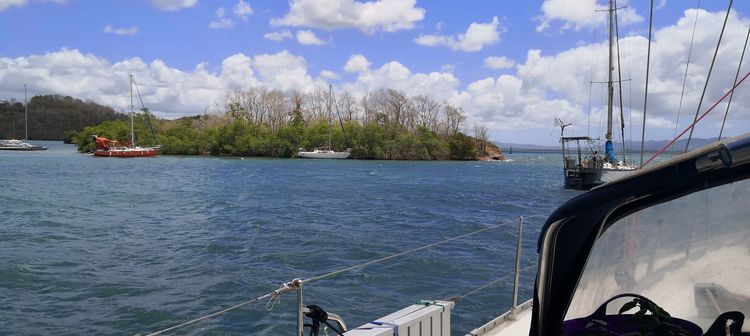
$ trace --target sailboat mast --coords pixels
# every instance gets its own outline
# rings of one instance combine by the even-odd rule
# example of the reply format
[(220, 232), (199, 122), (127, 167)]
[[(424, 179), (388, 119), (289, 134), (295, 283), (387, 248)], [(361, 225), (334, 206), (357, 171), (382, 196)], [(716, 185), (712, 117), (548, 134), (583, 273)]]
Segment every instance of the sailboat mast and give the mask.
[(133, 92), (133, 75), (131, 74), (129, 75), (130, 83), (130, 105), (131, 127), (131, 147), (135, 147), (134, 136), (134, 119)]
[(332, 86), (333, 85), (329, 84), (329, 93), (327, 105), (328, 115), (328, 126), (329, 130), (328, 143), (328, 150), (332, 150), (331, 144), (332, 142), (332, 126), (331, 122), (332, 114), (332, 110), (331, 106), (332, 102)]
[(613, 50), (614, 30), (614, 15), (615, 9), (613, 0), (609, 0), (609, 32), (608, 55), (608, 92), (607, 115), (607, 128), (605, 148), (606, 156), (606, 160), (610, 162), (616, 162), (612, 140), (613, 112), (613, 103), (614, 89), (613, 82), (614, 60)]
[(613, 79), (614, 62), (613, 51), (613, 28), (614, 24), (613, 20), (614, 12), (614, 5), (612, 0), (609, 0), (609, 36), (608, 55), (609, 59), (608, 64), (608, 95), (607, 120), (608, 126), (606, 136), (607, 141), (611, 141), (612, 139), (613, 110), (613, 96), (614, 92)]
[(28, 139), (28, 112), (27, 93), (27, 86), (28, 85), (24, 84), (24, 97), (25, 117), (25, 133), (24, 141), (25, 143)]

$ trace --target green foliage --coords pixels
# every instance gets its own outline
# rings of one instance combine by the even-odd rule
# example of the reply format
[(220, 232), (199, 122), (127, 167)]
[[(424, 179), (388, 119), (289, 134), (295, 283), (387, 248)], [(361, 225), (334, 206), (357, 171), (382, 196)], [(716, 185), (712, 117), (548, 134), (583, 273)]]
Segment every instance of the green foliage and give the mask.
[[(160, 141), (161, 153), (175, 155), (209, 155), (287, 157), (295, 157), (301, 147), (309, 149), (328, 146), (329, 123), (325, 120), (311, 121), (306, 127), (301, 115), (293, 116), (286, 124), (275, 130), (268, 125), (249, 122), (243, 118), (228, 118), (211, 126), (198, 127), (204, 117), (193, 117), (170, 121), (156, 120), (154, 126)], [(332, 125), (332, 148), (338, 151), (352, 148), (351, 158), (361, 159), (416, 160), (437, 160), (452, 159), (467, 160), (476, 159), (478, 151), (472, 138), (459, 133), (446, 139), (423, 126), (411, 132), (393, 123), (368, 122), (363, 125), (355, 121), (343, 122), (343, 128)], [(130, 136), (130, 120), (106, 121), (100, 125), (87, 127), (82, 132), (72, 132), (66, 135), (72, 143), (77, 144), (80, 151), (91, 151), (96, 146), (90, 136), (95, 134), (128, 144)], [(136, 143), (141, 146), (149, 146), (154, 144), (145, 119), (141, 114), (135, 118)]]
[[(28, 103), (28, 135), (29, 139), (46, 140), (72, 140), (72, 132), (79, 132), (88, 126), (97, 125), (110, 120), (126, 120), (128, 116), (115, 112), (112, 108), (89, 101), (85, 101), (67, 96), (53, 95), (33, 96)], [(24, 107), (22, 102), (12, 101), (0, 101), (0, 138), (24, 138), (25, 124)]]
[(449, 139), (450, 155), (451, 159), (458, 160), (476, 160), (478, 157), (478, 150), (472, 138), (467, 136), (460, 132), (458, 132)]

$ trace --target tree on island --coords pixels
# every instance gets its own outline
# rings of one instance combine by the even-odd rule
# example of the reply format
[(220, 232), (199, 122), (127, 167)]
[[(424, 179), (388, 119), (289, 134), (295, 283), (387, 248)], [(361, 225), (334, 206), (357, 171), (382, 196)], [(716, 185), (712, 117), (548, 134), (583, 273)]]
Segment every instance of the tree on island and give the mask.
[[(163, 154), (294, 157), (300, 148), (312, 148), (327, 145), (329, 128), (332, 133), (332, 147), (338, 150), (352, 148), (352, 159), (440, 160), (448, 159), (475, 160), (482, 154), (477, 141), (461, 132), (466, 117), (462, 109), (447, 102), (438, 102), (427, 96), (410, 96), (394, 89), (381, 89), (370, 92), (359, 99), (348, 93), (335, 94), (330, 125), (327, 103), (330, 98), (327, 90), (317, 89), (310, 92), (283, 92), (262, 87), (254, 87), (244, 90), (234, 90), (226, 94), (223, 107), (211, 113), (171, 120), (157, 120), (154, 125), (159, 136)], [(113, 121), (87, 128), (71, 137), (82, 152), (94, 148), (89, 135), (95, 134), (115, 139), (123, 137), (123, 130), (129, 130), (129, 123), (124, 121)], [(152, 145), (143, 117), (139, 115), (136, 121), (136, 142), (142, 146)]]

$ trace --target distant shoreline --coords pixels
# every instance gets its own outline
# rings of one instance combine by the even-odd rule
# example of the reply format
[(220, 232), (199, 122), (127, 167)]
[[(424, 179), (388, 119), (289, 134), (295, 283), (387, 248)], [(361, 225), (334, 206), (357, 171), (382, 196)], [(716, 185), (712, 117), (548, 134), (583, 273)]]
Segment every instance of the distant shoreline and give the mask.
[[(510, 147), (503, 148), (503, 150), (505, 155), (512, 155), (518, 153), (541, 153), (560, 154), (563, 152), (559, 149), (530, 149)], [(631, 150), (624, 153), (629, 155), (636, 154), (640, 154), (640, 151)], [(681, 154), (681, 151), (664, 151), (663, 154)], [(646, 149), (643, 153), (654, 154), (659, 150)]]

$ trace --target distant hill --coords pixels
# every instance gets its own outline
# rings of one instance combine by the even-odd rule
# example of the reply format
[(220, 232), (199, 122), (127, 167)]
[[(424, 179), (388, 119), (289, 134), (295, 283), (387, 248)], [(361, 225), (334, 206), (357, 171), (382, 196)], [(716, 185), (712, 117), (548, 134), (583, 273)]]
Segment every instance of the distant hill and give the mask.
[[(511, 150), (514, 151), (541, 152), (560, 152), (560, 146), (551, 146), (528, 144), (524, 144), (500, 142), (493, 142), (497, 145), (506, 153), (510, 154)], [(664, 146), (668, 144), (670, 140), (651, 140), (645, 142), (644, 151), (649, 152), (654, 152), (659, 150)], [(719, 138), (693, 138), (690, 143), (690, 150), (696, 149), (712, 142), (716, 142)], [(626, 143), (626, 151), (630, 153), (636, 153), (640, 152), (641, 144), (640, 140)], [(684, 151), (685, 145), (687, 140), (681, 139), (676, 142), (672, 147), (671, 151), (680, 153)], [(616, 141), (614, 145), (616, 151), (620, 151), (622, 144)]]
[[(66, 132), (73, 131), (81, 131), (84, 127), (97, 125), (105, 121), (123, 119), (127, 119), (126, 115), (117, 112), (110, 107), (101, 105), (91, 101), (84, 101), (69, 96), (53, 95), (33, 96), (28, 104), (28, 138), (35, 140), (62, 140)], [(5, 139), (17, 138), (24, 138), (25, 126), (24, 107), (22, 102), (14, 100), (0, 101), (0, 138)]]

